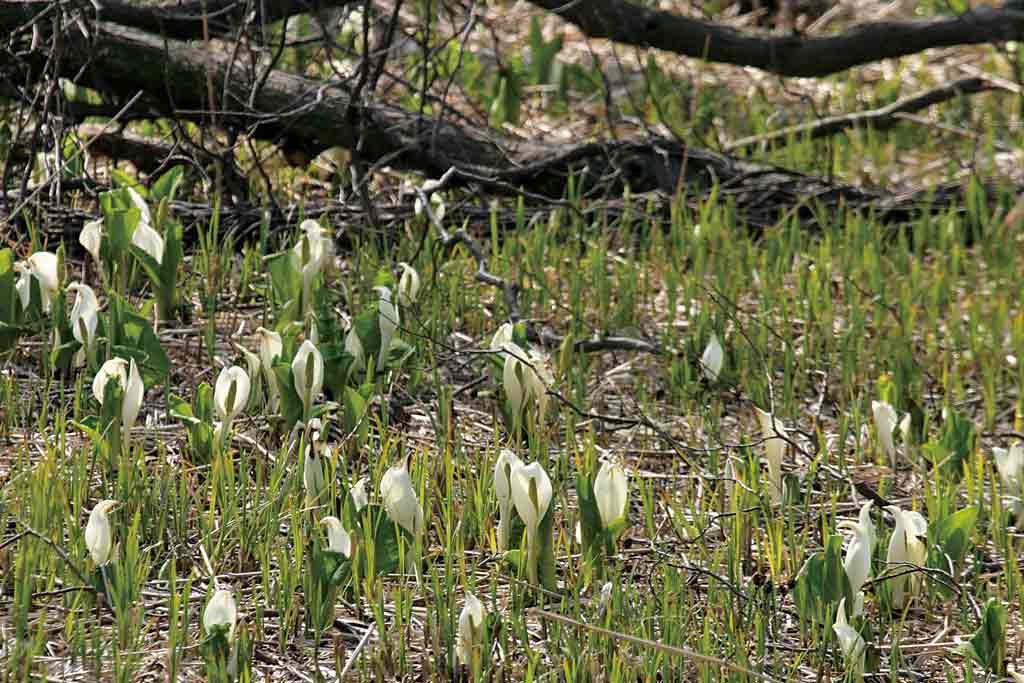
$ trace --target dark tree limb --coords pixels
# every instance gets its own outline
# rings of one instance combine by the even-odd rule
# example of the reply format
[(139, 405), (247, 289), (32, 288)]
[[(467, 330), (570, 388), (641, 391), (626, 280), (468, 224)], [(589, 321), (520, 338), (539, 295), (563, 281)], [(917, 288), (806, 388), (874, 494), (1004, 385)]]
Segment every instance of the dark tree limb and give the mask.
[(798, 140), (828, 137), (852, 128), (862, 128), (869, 127), (879, 130), (889, 129), (901, 122), (900, 114), (916, 112), (942, 102), (961, 96), (999, 89), (999, 86), (988, 80), (978, 77), (969, 77), (900, 99), (886, 106), (877, 109), (830, 117), (773, 131), (767, 134), (739, 139), (725, 146), (726, 152), (749, 151), (760, 146), (769, 146), (794, 138)]
[[(562, 196), (569, 173), (586, 171), (585, 187), (621, 188), (629, 184), (637, 192), (655, 189), (674, 191), (681, 174), (687, 182), (705, 186), (747, 169), (744, 164), (706, 150), (684, 149), (671, 141), (639, 141), (553, 146), (527, 141), (496, 137), (484, 128), (471, 128), (389, 106), (355, 101), (343, 83), (314, 81), (274, 69), (257, 80), (248, 69), (235, 67), (229, 55), (112, 24), (94, 23), (88, 36), (76, 28), (63, 32), (65, 51), (58, 75), (109, 95), (132, 96), (143, 92), (151, 106), (168, 118), (206, 121), (215, 114), (218, 123), (307, 152), (311, 157), (334, 145), (353, 150), (358, 145), (363, 158), (371, 162), (385, 159), (392, 167), (420, 171), (435, 177), (454, 167), (477, 182), (493, 182), (532, 190), (548, 196)], [(9, 53), (0, 53), (0, 75), (27, 81), (42, 75), (46, 52), (37, 50), (14, 60)], [(0, 29), (18, 28), (4, 25), (0, 12)], [(206, 87), (209, 77), (216, 87)]]
[[(89, 144), (89, 156), (128, 161), (143, 173), (152, 174), (165, 165), (166, 160), (175, 153), (175, 146), (161, 142), (126, 131), (105, 131), (100, 124), (82, 124), (76, 130), (78, 137)], [(32, 149), (29, 140), (15, 142), (11, 147), (8, 161), (15, 163), (29, 163)]]
[[(186, 40), (234, 35), (245, 24), (265, 25), (291, 16), (354, 4), (357, 0), (187, 0), (171, 6), (141, 5), (137, 2), (118, 0), (95, 0), (79, 3), (85, 18), (96, 19), (134, 28), (171, 39)], [(58, 5), (52, 0), (30, 0), (26, 2), (4, 0), (0, 5), (0, 23), (7, 25), (14, 23), (28, 23), (46, 7)], [(209, 33), (204, 35), (204, 20)], [(66, 3), (67, 8), (75, 7), (70, 3)]]
[(650, 47), (708, 61), (753, 67), (784, 76), (819, 77), (837, 73), (856, 66), (918, 53), (926, 49), (1024, 39), (1024, 10), (1011, 3), (998, 8), (982, 7), (957, 16), (902, 22), (880, 22), (861, 24), (833, 36), (813, 37), (796, 35), (772, 36), (747, 33), (717, 24), (688, 18), (671, 12), (648, 8), (626, 0), (592, 0), (588, 1), (530, 0), (531, 4), (554, 13), (578, 27), (591, 38), (606, 38), (616, 42), (642, 47)]
[[(310, 157), (329, 147), (359, 148), (364, 160), (437, 177), (455, 168), (449, 183), (479, 185), (499, 192), (526, 191), (540, 197), (562, 198), (571, 175), (595, 197), (619, 196), (626, 186), (635, 194), (656, 191), (672, 198), (683, 187), (691, 199), (698, 199), (716, 185), (751, 226), (768, 226), (794, 211), (809, 226), (815, 222), (814, 206), (828, 209), (870, 206), (881, 219), (903, 220), (929, 207), (941, 208), (959, 196), (959, 187), (941, 188), (927, 196), (929, 205), (922, 205), (917, 194), (901, 196), (841, 185), (781, 169), (754, 164), (725, 155), (659, 138), (553, 145), (499, 136), (484, 126), (472, 127), (354, 98), (344, 83), (314, 81), (278, 70), (257, 74), (234, 63), (235, 54), (165, 39), (135, 29), (98, 22), (83, 28), (76, 24), (60, 32), (64, 52), (55, 73), (46, 73), (47, 50), (15, 43), (13, 48), (0, 51), (0, 79), (26, 84), (49, 74), (93, 88), (114, 99), (145, 98), (147, 108), (164, 117), (208, 123), (215, 114), (218, 124), (283, 146), (308, 150)], [(62, 30), (50, 28), (51, 8), (37, 24), (44, 31)], [(0, 30), (17, 31), (22, 24), (4, 26), (0, 11)]]

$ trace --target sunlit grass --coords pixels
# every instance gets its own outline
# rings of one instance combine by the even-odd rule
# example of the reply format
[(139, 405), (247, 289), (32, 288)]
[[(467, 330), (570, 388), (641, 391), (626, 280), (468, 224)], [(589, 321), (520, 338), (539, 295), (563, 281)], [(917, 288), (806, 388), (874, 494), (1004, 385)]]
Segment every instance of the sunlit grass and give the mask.
[[(325, 463), (331, 502), (363, 475), (373, 494), (386, 468), (406, 453), (425, 515), (422, 578), (383, 576), (354, 585), (337, 597), (336, 620), (315, 633), (308, 628), (303, 591), (314, 536), (303, 489), (300, 459), (259, 411), (235, 418), (235, 438), (209, 462), (197, 461), (183, 430), (163, 408), (170, 391), (191, 397), (194, 384), (150, 386), (130, 451), (108, 462), (75, 426), (95, 411), (86, 371), (47, 375), (39, 337), (26, 337), (12, 354), (3, 413), (10, 444), (4, 459), (3, 546), (6, 672), (15, 678), (72, 668), (129, 681), (158, 661), (177, 672), (200, 667), (198, 614), (213, 581), (234, 591), (251, 651), (266, 653), (248, 665), (260, 671), (271, 656), (312, 675), (314, 653), (326, 677), (346, 666), (358, 677), (450, 676), (463, 594), (472, 590), (489, 611), (486, 654), (477, 664), (480, 678), (502, 669), (516, 679), (555, 670), (570, 680), (625, 680), (689, 666), (704, 681), (748, 679), (719, 665), (682, 664), (656, 648), (615, 644), (595, 632), (546, 621), (531, 610), (536, 606), (622, 634), (695, 650), (781, 680), (826, 666), (838, 677), (844, 669), (830, 626), (800, 615), (790, 590), (805, 562), (864, 499), (851, 486), (858, 482), (934, 521), (972, 504), (981, 511), (952, 591), (929, 579), (907, 613), (888, 613), (883, 581), (869, 586), (866, 609), (869, 672), (912, 666), (906, 659), (943, 628), (945, 636), (930, 667), (969, 666), (950, 643), (973, 635), (979, 620), (972, 606), (995, 596), (1018, 622), (1021, 540), (1009, 520), (990, 452), (1019, 429), (1019, 359), (1024, 352), (1019, 256), (1000, 246), (1020, 242), (1019, 228), (1000, 228), (964, 242), (966, 216), (922, 218), (902, 235), (861, 216), (839, 215), (818, 235), (784, 223), (754, 241), (726, 210), (710, 207), (702, 216), (679, 212), (668, 231), (634, 229), (641, 239), (610, 231), (578, 243), (555, 217), (492, 244), (495, 271), (521, 281), (528, 315), (577, 340), (610, 333), (654, 340), (662, 355), (558, 353), (556, 390), (586, 412), (651, 421), (623, 429), (608, 421), (580, 418), (560, 402), (519, 453), (544, 465), (554, 484), (552, 539), (559, 583), (555, 593), (529, 590), (521, 573), (496, 553), (497, 508), (491, 476), (498, 448), (509, 443), (487, 357), (466, 352), (485, 348), (503, 315), (498, 294), (471, 282), (474, 266), (466, 254), (434, 255), (430, 237), (417, 266), (424, 282), (419, 301), (402, 312), (401, 336), (416, 351), (375, 385), (365, 443), (354, 450), (336, 426), (325, 439), (336, 451)], [(219, 366), (241, 361), (231, 342), (255, 349), (254, 327), (276, 320), (259, 254), (249, 245), (234, 257), (206, 242), (188, 261), (200, 274), (180, 296), (197, 307), (191, 328), (162, 331), (161, 342), (177, 360), (174, 376), (213, 379)], [(631, 473), (629, 523), (619, 548), (605, 563), (606, 594), (575, 542), (577, 466), (598, 453), (617, 457)], [(122, 502), (112, 517), (117, 548), (108, 604), (80, 582), (89, 572), (82, 532), (86, 513), (102, 497)], [(901, 413), (917, 405), (928, 418), (923, 447), (901, 444), (895, 476), (875, 440), (870, 404), (882, 388)], [(785, 503), (771, 507), (752, 407), (770, 403), (793, 442), (784, 459)], [(370, 289), (406, 250), (367, 244), (340, 261), (351, 312), (374, 300)], [(957, 477), (944, 468), (933, 472), (927, 442), (939, 442), (943, 409), (957, 411), (973, 422), (981, 436)], [(716, 383), (702, 378), (697, 361), (712, 333), (724, 341), (725, 365)], [(208, 279), (234, 273), (228, 281), (245, 283), (246, 309), (232, 290), (207, 288)], [(884, 573), (884, 544), (879, 543), (871, 576)], [(347, 661), (368, 628), (375, 630), (357, 659)], [(61, 657), (48, 655), (48, 643), (61, 643)], [(728, 458), (736, 482), (722, 480)], [(1008, 654), (1019, 647), (1010, 628)], [(397, 421), (389, 405), (404, 405)]]

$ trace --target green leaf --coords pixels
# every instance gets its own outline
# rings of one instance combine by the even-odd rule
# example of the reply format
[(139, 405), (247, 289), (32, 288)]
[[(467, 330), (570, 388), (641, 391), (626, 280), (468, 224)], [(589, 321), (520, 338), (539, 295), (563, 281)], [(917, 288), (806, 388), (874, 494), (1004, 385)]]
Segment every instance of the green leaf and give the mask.
[(129, 250), (132, 255), (141, 266), (155, 291), (159, 292), (163, 286), (162, 279), (161, 264), (149, 254), (134, 244), (129, 244)]
[(353, 325), (356, 333), (362, 344), (364, 350), (364, 354), (367, 358), (374, 357), (378, 355), (381, 343), (379, 324), (379, 313), (375, 304), (372, 308), (367, 308), (354, 318)]
[(964, 654), (972, 657), (989, 671), (998, 676), (1003, 675), (1006, 650), (1007, 610), (997, 598), (990, 598), (987, 602), (983, 613), (981, 623), (969, 642), (964, 644), (960, 650)]
[(208, 383), (204, 382), (199, 385), (196, 391), (195, 406), (195, 413), (197, 417), (206, 422), (212, 423), (215, 414), (214, 397), (214, 388)]
[(302, 288), (302, 282), (301, 269), (297, 267), (293, 252), (289, 250), (267, 259), (267, 267), (270, 274), (273, 291), (277, 301), (280, 305), (285, 306), (289, 302), (295, 302), (296, 307)]
[(365, 519), (368, 514), (370, 520), (375, 520), (373, 538), (374, 562), (374, 571), (377, 576), (399, 572), (401, 567), (400, 558), (399, 542), (402, 537), (406, 539), (406, 553), (412, 552), (412, 540), (404, 530), (390, 519), (382, 507), (377, 505), (368, 505), (362, 512)]
[(526, 560), (526, 553), (525, 549), (513, 549), (505, 552), (502, 559), (510, 565), (518, 574), (525, 574), (525, 568), (524, 564)]
[(152, 185), (150, 191), (150, 198), (155, 201), (159, 202), (165, 198), (173, 200), (182, 181), (184, 179), (185, 167), (180, 164), (169, 169), (156, 180)]
[(345, 386), (343, 392), (343, 410), (342, 414), (343, 420), (342, 425), (344, 430), (347, 434), (357, 429), (356, 438), (356, 444), (361, 445), (365, 441), (370, 421), (364, 418), (367, 408), (367, 401), (361, 394), (352, 388)]
[(100, 246), (109, 249), (109, 258), (116, 259), (122, 253), (131, 249), (132, 244), (131, 239), (141, 219), (141, 211), (137, 208), (131, 207), (129, 208), (114, 208), (104, 211), (104, 238)]
[[(193, 462), (204, 463), (211, 461), (213, 450), (214, 430), (209, 415), (205, 418), (198, 417), (192, 406), (180, 397), (172, 394), (169, 400), (171, 417), (180, 421), (184, 424), (193, 456)], [(202, 400), (201, 396), (204, 388), (209, 392), (210, 388), (208, 384), (202, 383), (197, 391), (196, 403), (199, 404)]]
[(314, 546), (311, 556), (311, 565), (314, 576), (323, 586), (336, 587), (341, 587), (347, 582), (351, 575), (351, 561), (341, 553), (329, 550), (317, 542)]
[(148, 193), (143, 185), (130, 175), (122, 170), (115, 168), (111, 171), (112, 180), (118, 188), (134, 188), (143, 198), (147, 197)]
[(828, 617), (830, 604), (837, 602), (843, 597), (850, 594), (849, 584), (842, 561), (842, 537), (838, 535), (831, 535), (826, 542), (825, 549), (814, 554), (808, 558), (798, 575), (794, 593), (794, 599), (802, 616), (822, 620)]
[[(962, 561), (970, 542), (970, 537), (977, 523), (979, 512), (978, 506), (970, 506), (947, 516), (931, 526), (933, 541), (940, 547), (939, 552), (949, 557), (956, 566)], [(947, 564), (943, 559), (940, 564), (932, 565), (947, 570)]]
[[(335, 340), (321, 345), (320, 350), (322, 354), (324, 363), (324, 386), (332, 397), (337, 400), (344, 395), (344, 391), (348, 383), (350, 373), (354, 359), (352, 355), (345, 351), (343, 343)], [(321, 339), (325, 336), (324, 329), (320, 329)]]
[(554, 540), (553, 535), (554, 505), (550, 505), (538, 528), (538, 536), (540, 544), (539, 563), (539, 577), (544, 588), (553, 591), (558, 591), (556, 568), (553, 547)]
[(16, 280), (14, 269), (15, 261), (13, 251), (9, 248), (5, 248), (0, 251), (0, 351), (9, 350), (15, 346), (23, 328), (18, 324), (21, 318), (20, 303), (18, 299), (15, 286)]
[(973, 422), (956, 411), (950, 409), (946, 420), (943, 425), (943, 429), (939, 444), (948, 454), (948, 458), (945, 463), (944, 471), (958, 481), (962, 476), (964, 464), (974, 449), (976, 438), (976, 430)]
[(280, 400), (279, 407), (286, 424), (289, 429), (302, 419), (304, 405), (294, 386), (293, 375), (290, 364), (280, 359), (274, 366), (274, 373), (278, 385)]
[(584, 555), (588, 556), (596, 550), (595, 543), (598, 539), (603, 529), (599, 511), (593, 489), (593, 480), (581, 472), (578, 472), (576, 478), (576, 487), (581, 529), (581, 536)]
[(129, 358), (135, 358), (145, 385), (149, 388), (161, 383), (166, 379), (170, 369), (170, 360), (159, 341), (147, 318), (139, 313), (121, 297), (114, 295), (111, 298), (111, 335), (114, 355)]
[(822, 595), (824, 600), (828, 602), (837, 602), (846, 594), (848, 582), (842, 558), (842, 535), (830, 535), (826, 544), (824, 560), (823, 588)]

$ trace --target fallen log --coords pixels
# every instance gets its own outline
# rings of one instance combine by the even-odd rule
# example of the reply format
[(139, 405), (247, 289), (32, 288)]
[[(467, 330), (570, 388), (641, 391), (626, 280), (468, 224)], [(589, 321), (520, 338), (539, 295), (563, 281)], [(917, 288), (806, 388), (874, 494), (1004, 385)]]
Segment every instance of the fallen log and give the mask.
[[(334, 146), (359, 149), (363, 160), (439, 177), (454, 167), (451, 183), (480, 185), (499, 192), (528, 192), (536, 198), (564, 197), (571, 176), (587, 198), (615, 197), (628, 187), (634, 194), (656, 192), (664, 196), (663, 207), (681, 191), (694, 201), (716, 188), (752, 226), (767, 226), (792, 213), (812, 225), (818, 208), (870, 207), (881, 217), (900, 221), (930, 205), (941, 208), (958, 199), (958, 188), (898, 196), (888, 192), (834, 184), (823, 179), (757, 164), (661, 138), (554, 145), (500, 136), (485, 127), (471, 127), (354, 97), (343, 81), (318, 82), (279, 70), (255, 67), (232, 52), (209, 50), (205, 44), (178, 42), (135, 29), (102, 22), (67, 21), (51, 8), (33, 18), (35, 30), (48, 38), (30, 41), (24, 24), (3, 26), (5, 14), (0, 11), (0, 26), (12, 36), (10, 47), (0, 53), (0, 76), (18, 84), (56, 76), (95, 89), (112, 98), (130, 99), (143, 95), (148, 107), (169, 118), (210, 122), (288, 147), (303, 149), (311, 156)], [(59, 44), (61, 53), (55, 58), (46, 47)]]
[(662, 50), (706, 61), (753, 67), (783, 76), (818, 77), (834, 74), (856, 66), (914, 54), (933, 48), (1022, 40), (1024, 36), (1024, 9), (1019, 2), (1009, 2), (1001, 7), (978, 7), (957, 15), (909, 21), (872, 22), (854, 26), (836, 35), (810, 36), (795, 34), (780, 36), (749, 33), (710, 22), (693, 19), (668, 11), (641, 5), (627, 0), (594, 0), (587, 2), (565, 2), (561, 0), (530, 0), (531, 4), (549, 11), (580, 28), (588, 37), (608, 39), (619, 43)]

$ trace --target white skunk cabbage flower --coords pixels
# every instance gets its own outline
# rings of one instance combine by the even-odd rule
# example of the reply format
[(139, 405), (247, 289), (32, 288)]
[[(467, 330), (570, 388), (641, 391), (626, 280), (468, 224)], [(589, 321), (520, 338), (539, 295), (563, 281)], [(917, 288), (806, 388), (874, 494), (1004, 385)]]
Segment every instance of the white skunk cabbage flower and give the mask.
[(203, 612), (203, 623), (206, 634), (210, 635), (219, 630), (226, 631), (228, 641), (233, 642), (237, 618), (237, 607), (231, 592), (225, 589), (217, 589)]
[(262, 395), (262, 386), (263, 382), (262, 363), (259, 355), (236, 343), (237, 350), (241, 352), (246, 361), (246, 372), (251, 382), (249, 407), (255, 407), (261, 399)]
[(506, 342), (502, 348), (505, 354), (505, 360), (503, 368), (503, 385), (513, 419), (518, 420), (524, 407), (531, 398), (536, 403), (538, 420), (545, 416), (548, 402), (547, 389), (554, 382), (554, 378), (548, 367), (548, 358), (542, 353), (532, 349), (528, 353), (513, 342)]
[(87, 523), (84, 536), (86, 546), (96, 566), (101, 567), (107, 564), (110, 560), (110, 555), (113, 543), (112, 529), (108, 514), (118, 505), (118, 501), (109, 499), (98, 502), (92, 510)]
[(554, 376), (550, 368), (549, 357), (544, 353), (536, 349), (529, 349), (528, 358), (532, 367), (532, 372), (526, 374), (527, 381), (526, 385), (537, 406), (539, 420), (546, 415), (548, 402), (547, 389), (554, 384)]
[(276, 412), (279, 399), (279, 390), (273, 366), (275, 362), (283, 353), (283, 342), (280, 334), (259, 326), (256, 331), (259, 337), (258, 352), (262, 373), (267, 386), (269, 401), (268, 409), (271, 413)]
[(514, 505), (519, 516), (523, 521), (526, 528), (528, 543), (532, 546), (535, 541), (541, 521), (547, 513), (551, 502), (553, 493), (551, 481), (540, 463), (534, 462), (528, 465), (520, 462), (513, 466), (511, 471), (510, 486)]
[(723, 366), (724, 360), (724, 350), (716, 334), (713, 333), (701, 357), (701, 370), (704, 375), (709, 381), (716, 382)]
[(604, 461), (601, 466), (595, 478), (593, 487), (596, 502), (603, 526), (607, 528), (625, 515), (628, 498), (628, 481), (623, 467), (617, 462)]
[(868, 531), (867, 536), (870, 542), (869, 553), (872, 556), (877, 545), (877, 533), (871, 518), (870, 514), (873, 502), (869, 501), (860, 508), (858, 519), (858, 523), (859, 527)]
[(308, 419), (314, 400), (321, 394), (324, 378), (324, 370), (323, 357), (317, 348), (309, 340), (305, 340), (296, 353), (291, 366), (295, 390), (303, 402), (304, 410), (304, 416)]
[(993, 451), (997, 469), (1004, 488), (1014, 494), (1019, 494), (1024, 475), (1024, 447), (1019, 443), (1014, 443), (1010, 449), (995, 447)]
[(899, 424), (903, 444), (907, 447), (911, 444), (912, 414), (908, 412), (904, 415)]
[[(139, 220), (131, 237), (131, 243), (153, 258), (157, 263), (162, 264), (165, 247), (164, 239), (154, 228), (152, 224), (152, 215), (145, 199), (133, 188), (129, 187), (127, 191), (135, 208), (139, 210)], [(104, 221), (103, 218), (86, 223), (79, 235), (79, 243), (99, 264), (101, 261), (101, 246), (104, 235)]]
[(499, 351), (503, 350), (505, 345), (513, 342), (514, 328), (512, 322), (504, 322), (498, 329), (491, 340), (490, 347), (491, 351)]
[(355, 369), (361, 369), (365, 367), (365, 353), (363, 345), (353, 325), (349, 330), (346, 336), (344, 350), (353, 357), (353, 363), (352, 367)]
[(852, 673), (854, 681), (863, 681), (864, 663), (864, 656), (866, 648), (866, 644), (862, 636), (850, 626), (847, 620), (845, 600), (845, 596), (839, 603), (833, 629), (837, 637), (842, 655), (848, 671)]
[(484, 629), (486, 617), (486, 611), (482, 602), (473, 593), (466, 593), (464, 605), (460, 613), (458, 624), (458, 639), (456, 645), (457, 661), (471, 668), (473, 651), (481, 646), (484, 636)]
[(510, 479), (512, 470), (518, 465), (522, 465), (522, 461), (511, 450), (502, 449), (496, 462), (494, 470), (494, 487), (499, 506), (499, 523), (497, 531), (498, 551), (503, 552), (509, 549), (510, 542), (510, 536), (512, 520), (512, 510), (513, 504)]
[(871, 572), (871, 561), (875, 535), (874, 526), (870, 519), (870, 509), (873, 504), (869, 501), (861, 509), (858, 521), (842, 520), (837, 524), (838, 528), (854, 532), (844, 559), (844, 568), (848, 578), (855, 601), (851, 613), (854, 617), (862, 613), (864, 597), (862, 587), (870, 576)]
[(225, 422), (230, 422), (244, 409), (248, 402), (251, 387), (249, 375), (239, 366), (235, 365), (221, 370), (216, 381), (214, 396), (214, 405), (219, 418)]
[(162, 264), (165, 245), (163, 237), (148, 223), (140, 221), (132, 235), (132, 244), (136, 246), (155, 260), (158, 264)]
[(403, 307), (408, 307), (417, 301), (421, 283), (419, 273), (411, 266), (405, 262), (400, 262), (399, 265), (403, 271), (398, 284), (397, 294), (399, 305)]
[(354, 508), (356, 513), (360, 512), (369, 502), (366, 486), (368, 482), (367, 477), (362, 477), (351, 487), (349, 492), (353, 502)]
[(121, 415), (122, 426), (126, 442), (129, 431), (134, 425), (140, 412), (144, 395), (144, 387), (135, 359), (128, 361), (118, 356), (105, 362), (100, 368), (93, 382), (92, 386), (94, 397), (102, 405), (107, 384), (112, 379), (117, 381), (123, 392)]
[(76, 292), (76, 297), (70, 315), (70, 322), (74, 338), (82, 345), (74, 360), (76, 366), (83, 365), (94, 344), (98, 324), (99, 304), (95, 292), (90, 286), (80, 283), (72, 283), (66, 290)]
[(731, 511), (734, 500), (737, 476), (732, 458), (727, 457), (722, 479), (723, 487), (723, 511)]
[(79, 243), (99, 264), (101, 261), (101, 254), (100, 250), (102, 241), (103, 233), (104, 221), (102, 218), (97, 220), (85, 223), (82, 230), (79, 235)]
[(27, 308), (30, 302), (31, 292), (31, 278), (35, 278), (38, 283), (42, 299), (41, 303), (43, 312), (48, 314), (52, 306), (52, 301), (59, 289), (58, 260), (57, 255), (51, 252), (41, 251), (32, 254), (24, 261), (16, 265), (15, 269), (21, 273), (15, 287), (23, 308)]
[(895, 410), (889, 403), (881, 401), (872, 401), (872, 410), (880, 447), (889, 458), (891, 462), (895, 464), (896, 452), (893, 437), (894, 432), (898, 422), (898, 416)]
[(150, 256), (158, 263), (162, 263), (165, 244), (161, 235), (154, 229), (152, 217), (147, 201), (133, 188), (129, 187), (127, 189), (133, 203), (140, 213), (140, 220), (131, 238), (132, 244)]
[(140, 211), (140, 224), (144, 223), (144, 224), (152, 225), (152, 217), (148, 203), (146, 201), (137, 190), (129, 186), (126, 189), (133, 204)]
[(14, 265), (14, 269), (19, 275), (15, 288), (22, 310), (27, 309), (31, 302), (31, 282), (32, 276), (30, 270), (24, 262), (18, 262)]
[(391, 520), (406, 530), (415, 537), (423, 527), (423, 511), (420, 505), (407, 466), (407, 459), (403, 459), (399, 464), (393, 466), (386, 471), (380, 482), (380, 492), (386, 513)]
[(307, 312), (311, 309), (312, 302), (311, 297), (312, 284), (315, 278), (328, 266), (332, 264), (333, 258), (333, 242), (318, 222), (311, 219), (305, 219), (300, 225), (303, 234), (293, 248), (293, 258), (301, 272), (303, 287), (303, 310)]
[(769, 492), (774, 503), (779, 503), (782, 498), (782, 461), (786, 446), (785, 440), (776, 435), (784, 433), (784, 429), (780, 422), (771, 414), (755, 407), (756, 412), (761, 428), (769, 474)]
[(328, 549), (333, 552), (339, 553), (348, 558), (351, 556), (351, 538), (339, 519), (333, 516), (326, 516), (320, 520), (320, 524), (325, 525), (328, 539)]
[[(446, 211), (445, 203), (440, 193), (432, 191), (440, 185), (440, 180), (428, 179), (421, 186), (422, 191), (429, 195), (430, 205), (431, 211), (439, 223), (443, 221)], [(424, 215), (424, 205), (420, 196), (417, 192), (414, 204), (414, 213), (416, 217), (420, 217)]]
[(1003, 492), (1009, 496), (1010, 512), (1014, 515), (1020, 517), (1024, 511), (1024, 504), (1021, 500), (1021, 488), (1024, 481), (1024, 447), (1020, 442), (1016, 442), (1008, 449), (993, 447), (993, 454), (1003, 487)]
[(512, 342), (506, 342), (502, 347), (505, 354), (505, 360), (503, 370), (503, 387), (513, 420), (518, 420), (521, 415), (526, 395), (524, 386), (526, 373), (530, 370), (524, 366), (520, 359), (525, 357), (525, 352), (517, 345)]
[(311, 444), (305, 446), (303, 470), (303, 481), (306, 497), (306, 503), (308, 507), (314, 505), (326, 489), (326, 482), (323, 470), (321, 459), (316, 453)]
[(915, 574), (907, 573), (908, 568), (904, 566), (893, 566), (908, 562), (919, 567), (924, 566), (927, 559), (927, 546), (920, 538), (927, 536), (927, 522), (921, 514), (913, 511), (905, 512), (895, 505), (888, 505), (885, 509), (894, 515), (895, 528), (890, 539), (887, 552), (887, 562), (894, 571), (902, 574), (889, 578), (894, 606), (900, 609), (904, 607), (907, 598), (916, 594), (919, 584), (919, 577)]
[(382, 370), (387, 359), (393, 337), (400, 323), (399, 312), (393, 303), (390, 288), (379, 286), (373, 289), (379, 294), (378, 315), (380, 334), (380, 346), (377, 365)]

